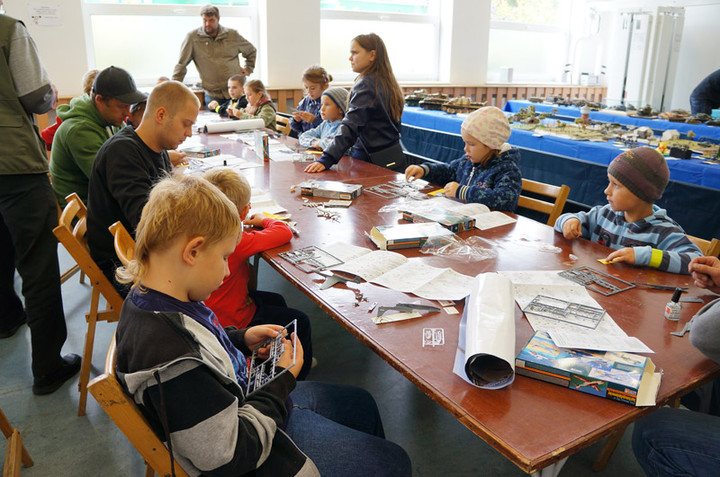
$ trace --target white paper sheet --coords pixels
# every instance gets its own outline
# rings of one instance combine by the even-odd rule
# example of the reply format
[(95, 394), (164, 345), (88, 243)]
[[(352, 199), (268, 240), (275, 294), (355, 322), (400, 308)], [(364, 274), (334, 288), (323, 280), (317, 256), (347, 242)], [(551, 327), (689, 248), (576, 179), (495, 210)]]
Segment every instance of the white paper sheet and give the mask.
[(251, 130), (265, 128), (264, 120), (255, 118), (251, 119), (231, 120), (225, 121), (209, 122), (204, 125), (204, 132), (209, 133), (216, 133), (231, 132)]
[(251, 209), (247, 215), (250, 216), (264, 212), (271, 214), (279, 214), (287, 211), (287, 209), (278, 204), (267, 192), (261, 189), (253, 188), (251, 190)]
[(608, 336), (596, 333), (576, 332), (557, 330), (552, 330), (548, 332), (556, 346), (563, 348), (568, 348), (594, 350), (642, 353), (654, 353), (654, 351), (648, 347), (636, 337), (626, 337)]
[(453, 368), (453, 372), (469, 383), (484, 389), (498, 389), (508, 386), (514, 381), (515, 369), (515, 335), (514, 312), (515, 304), (510, 280), (495, 273), (487, 273), (476, 276), (473, 282), (470, 295), (466, 299), (466, 305), (460, 325), (457, 351)]

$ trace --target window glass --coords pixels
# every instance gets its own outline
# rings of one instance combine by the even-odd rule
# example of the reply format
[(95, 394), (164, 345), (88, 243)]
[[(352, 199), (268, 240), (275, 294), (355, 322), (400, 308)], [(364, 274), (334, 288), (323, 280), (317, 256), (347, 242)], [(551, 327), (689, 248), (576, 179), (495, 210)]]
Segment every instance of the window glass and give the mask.
[(492, 0), (491, 21), (502, 21), (519, 23), (563, 26), (567, 19), (567, 1), (559, 0)]
[(369, 12), (403, 13), (408, 14), (421, 14), (425, 15), (429, 13), (430, 9), (431, 0), (396, 0), (392, 1), (376, 0), (368, 0), (364, 1), (352, 0), (321, 0), (321, 9), (326, 10), (356, 11)]
[(85, 3), (100, 4), (115, 4), (138, 5), (200, 5), (211, 4), (219, 6), (246, 6), (249, 4), (249, 0), (214, 0), (210, 1), (206, 0), (85, 0)]
[[(200, 17), (196, 15), (189, 16), (161, 15), (90, 15), (92, 34), (91, 44), (94, 48), (96, 68), (100, 69), (113, 65), (127, 69), (132, 75), (138, 85), (154, 85), (159, 76), (171, 76), (178, 59), (182, 42), (188, 32), (202, 26)], [(221, 25), (237, 30), (253, 44), (257, 44), (251, 36), (251, 18), (222, 16)], [(184, 82), (189, 83), (199, 81), (199, 76), (192, 61), (188, 66)], [(139, 53), (147, 50), (148, 42), (152, 42), (152, 55)], [(162, 29), (162, 34), (155, 33), (158, 29)]]

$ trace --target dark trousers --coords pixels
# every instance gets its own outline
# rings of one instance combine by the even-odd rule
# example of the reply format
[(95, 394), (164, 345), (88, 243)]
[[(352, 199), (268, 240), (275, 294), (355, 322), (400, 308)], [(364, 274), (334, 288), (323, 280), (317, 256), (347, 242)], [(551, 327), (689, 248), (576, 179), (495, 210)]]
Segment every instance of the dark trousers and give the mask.
[(284, 298), (279, 294), (271, 292), (252, 290), (248, 293), (256, 304), (257, 308), (256, 313), (248, 326), (254, 326), (266, 324), (273, 324), (285, 326), (292, 322), (293, 320), (297, 320), (297, 336), (302, 346), (304, 354), (304, 362), (298, 377), (299, 381), (305, 379), (311, 368), (311, 363), (313, 355), (311, 335), (311, 327), (309, 317), (304, 313), (296, 309), (288, 308)]
[(46, 174), (30, 174), (26, 175), (0, 175), (0, 329), (10, 328), (22, 311), (22, 304), (13, 287), (15, 269), (22, 278), (22, 293), (24, 297), (28, 324), (31, 332), (32, 358), (32, 369), (34, 377), (42, 377), (56, 371), (62, 364), (60, 352), (67, 336), (67, 332), (62, 301), (57, 253), (57, 241), (51, 230), (58, 224), (57, 202)]
[(118, 261), (106, 260), (101, 262), (96, 262), (96, 264), (113, 286), (122, 298), (125, 299), (129, 293), (132, 284), (125, 284), (118, 282), (115, 275), (116, 269), (123, 265)]

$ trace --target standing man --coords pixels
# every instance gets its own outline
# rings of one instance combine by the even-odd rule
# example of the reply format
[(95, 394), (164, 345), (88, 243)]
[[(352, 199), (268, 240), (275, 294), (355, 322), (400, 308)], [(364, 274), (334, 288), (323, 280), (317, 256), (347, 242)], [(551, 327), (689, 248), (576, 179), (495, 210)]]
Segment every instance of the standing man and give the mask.
[(690, 98), (691, 111), (694, 116), (700, 113), (711, 114), (712, 110), (720, 108), (720, 70), (716, 70), (701, 81), (692, 92)]
[[(12, 337), (23, 324), (27, 322), (31, 336), (33, 384), (33, 394), (50, 394), (79, 371), (81, 358), (73, 353), (62, 357), (60, 353), (67, 336), (61, 292), (56, 240), (51, 230), (58, 224), (56, 202), (47, 176), (48, 166), (44, 144), (33, 121), (32, 113), (41, 114), (51, 110), (56, 100), (56, 92), (39, 58), (36, 46), (22, 23), (0, 13), (0, 339)], [(14, 289), (14, 276), (16, 268), (22, 279), (22, 291), (25, 301), (25, 310)]]
[[(180, 56), (178, 63), (174, 69), (172, 79), (182, 82), (186, 74), (189, 62), (193, 60), (201, 78), (202, 86), (205, 92), (205, 105), (214, 100), (221, 104), (230, 99), (227, 89), (227, 80), (234, 75), (247, 76), (253, 72), (256, 58), (256, 48), (235, 30), (226, 28), (219, 24), (220, 17), (218, 7), (211, 5), (205, 5), (200, 12), (203, 22), (203, 26), (188, 33), (182, 44)], [(245, 67), (240, 66), (238, 55), (242, 55), (245, 60)]]
[(173, 171), (167, 150), (175, 149), (188, 137), (192, 136), (192, 127), (196, 120), (200, 105), (199, 100), (191, 90), (181, 83), (174, 81), (167, 81), (156, 86), (149, 95), (146, 108), (141, 122), (137, 129), (126, 127), (116, 134), (101, 147), (93, 164), (89, 183), (87, 221), (87, 237), (92, 258), (122, 296), (127, 295), (128, 289), (114, 280), (115, 269), (119, 264), (114, 247), (113, 236), (108, 232), (108, 227), (119, 220), (133, 237), (151, 188), (159, 179)]
[(144, 102), (148, 95), (139, 91), (131, 75), (122, 68), (111, 66), (99, 72), (93, 83), (90, 95), (83, 95), (72, 99), (69, 105), (58, 106), (58, 115), (62, 121), (54, 137), (51, 154), (50, 171), (57, 200), (61, 207), (66, 206), (65, 197), (75, 191), (82, 201), (87, 205), (88, 183), (95, 155), (104, 142), (125, 125), (125, 120), (130, 114), (132, 104)]

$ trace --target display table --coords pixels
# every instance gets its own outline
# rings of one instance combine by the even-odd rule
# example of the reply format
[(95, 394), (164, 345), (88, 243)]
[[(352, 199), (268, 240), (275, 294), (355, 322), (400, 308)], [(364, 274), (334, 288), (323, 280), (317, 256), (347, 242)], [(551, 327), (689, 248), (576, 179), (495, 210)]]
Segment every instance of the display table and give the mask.
[[(617, 113), (598, 111), (590, 111), (589, 118), (594, 121), (613, 123), (638, 127), (643, 126), (651, 127), (657, 136), (667, 130), (674, 129), (684, 136), (690, 131), (696, 134), (694, 140), (720, 143), (720, 127), (669, 121), (661, 119), (651, 119)], [(577, 118), (581, 117), (580, 108), (575, 106), (559, 106), (548, 103), (536, 103), (520, 100), (510, 100), (503, 107), (504, 112), (516, 113), (530, 105), (534, 105), (536, 113), (552, 113), (553, 108), (557, 110), (556, 116), (560, 118)]]
[[(551, 136), (539, 136), (530, 131), (513, 129), (508, 143), (522, 149), (520, 166), (523, 177), (557, 185), (565, 184), (571, 187), (570, 200), (588, 206), (607, 203), (603, 191), (607, 185), (607, 165), (623, 150), (609, 143), (578, 141)], [(690, 234), (709, 239), (720, 236), (720, 214), (717, 206), (720, 202), (720, 165), (705, 164), (699, 159), (680, 160), (668, 159), (670, 182), (663, 196), (657, 203)], [(460, 136), (460, 128), (465, 116), (425, 110), (417, 107), (405, 107), (402, 120), (403, 126), (402, 137), (403, 143), (410, 152), (434, 159), (447, 162), (462, 156), (464, 144)]]

